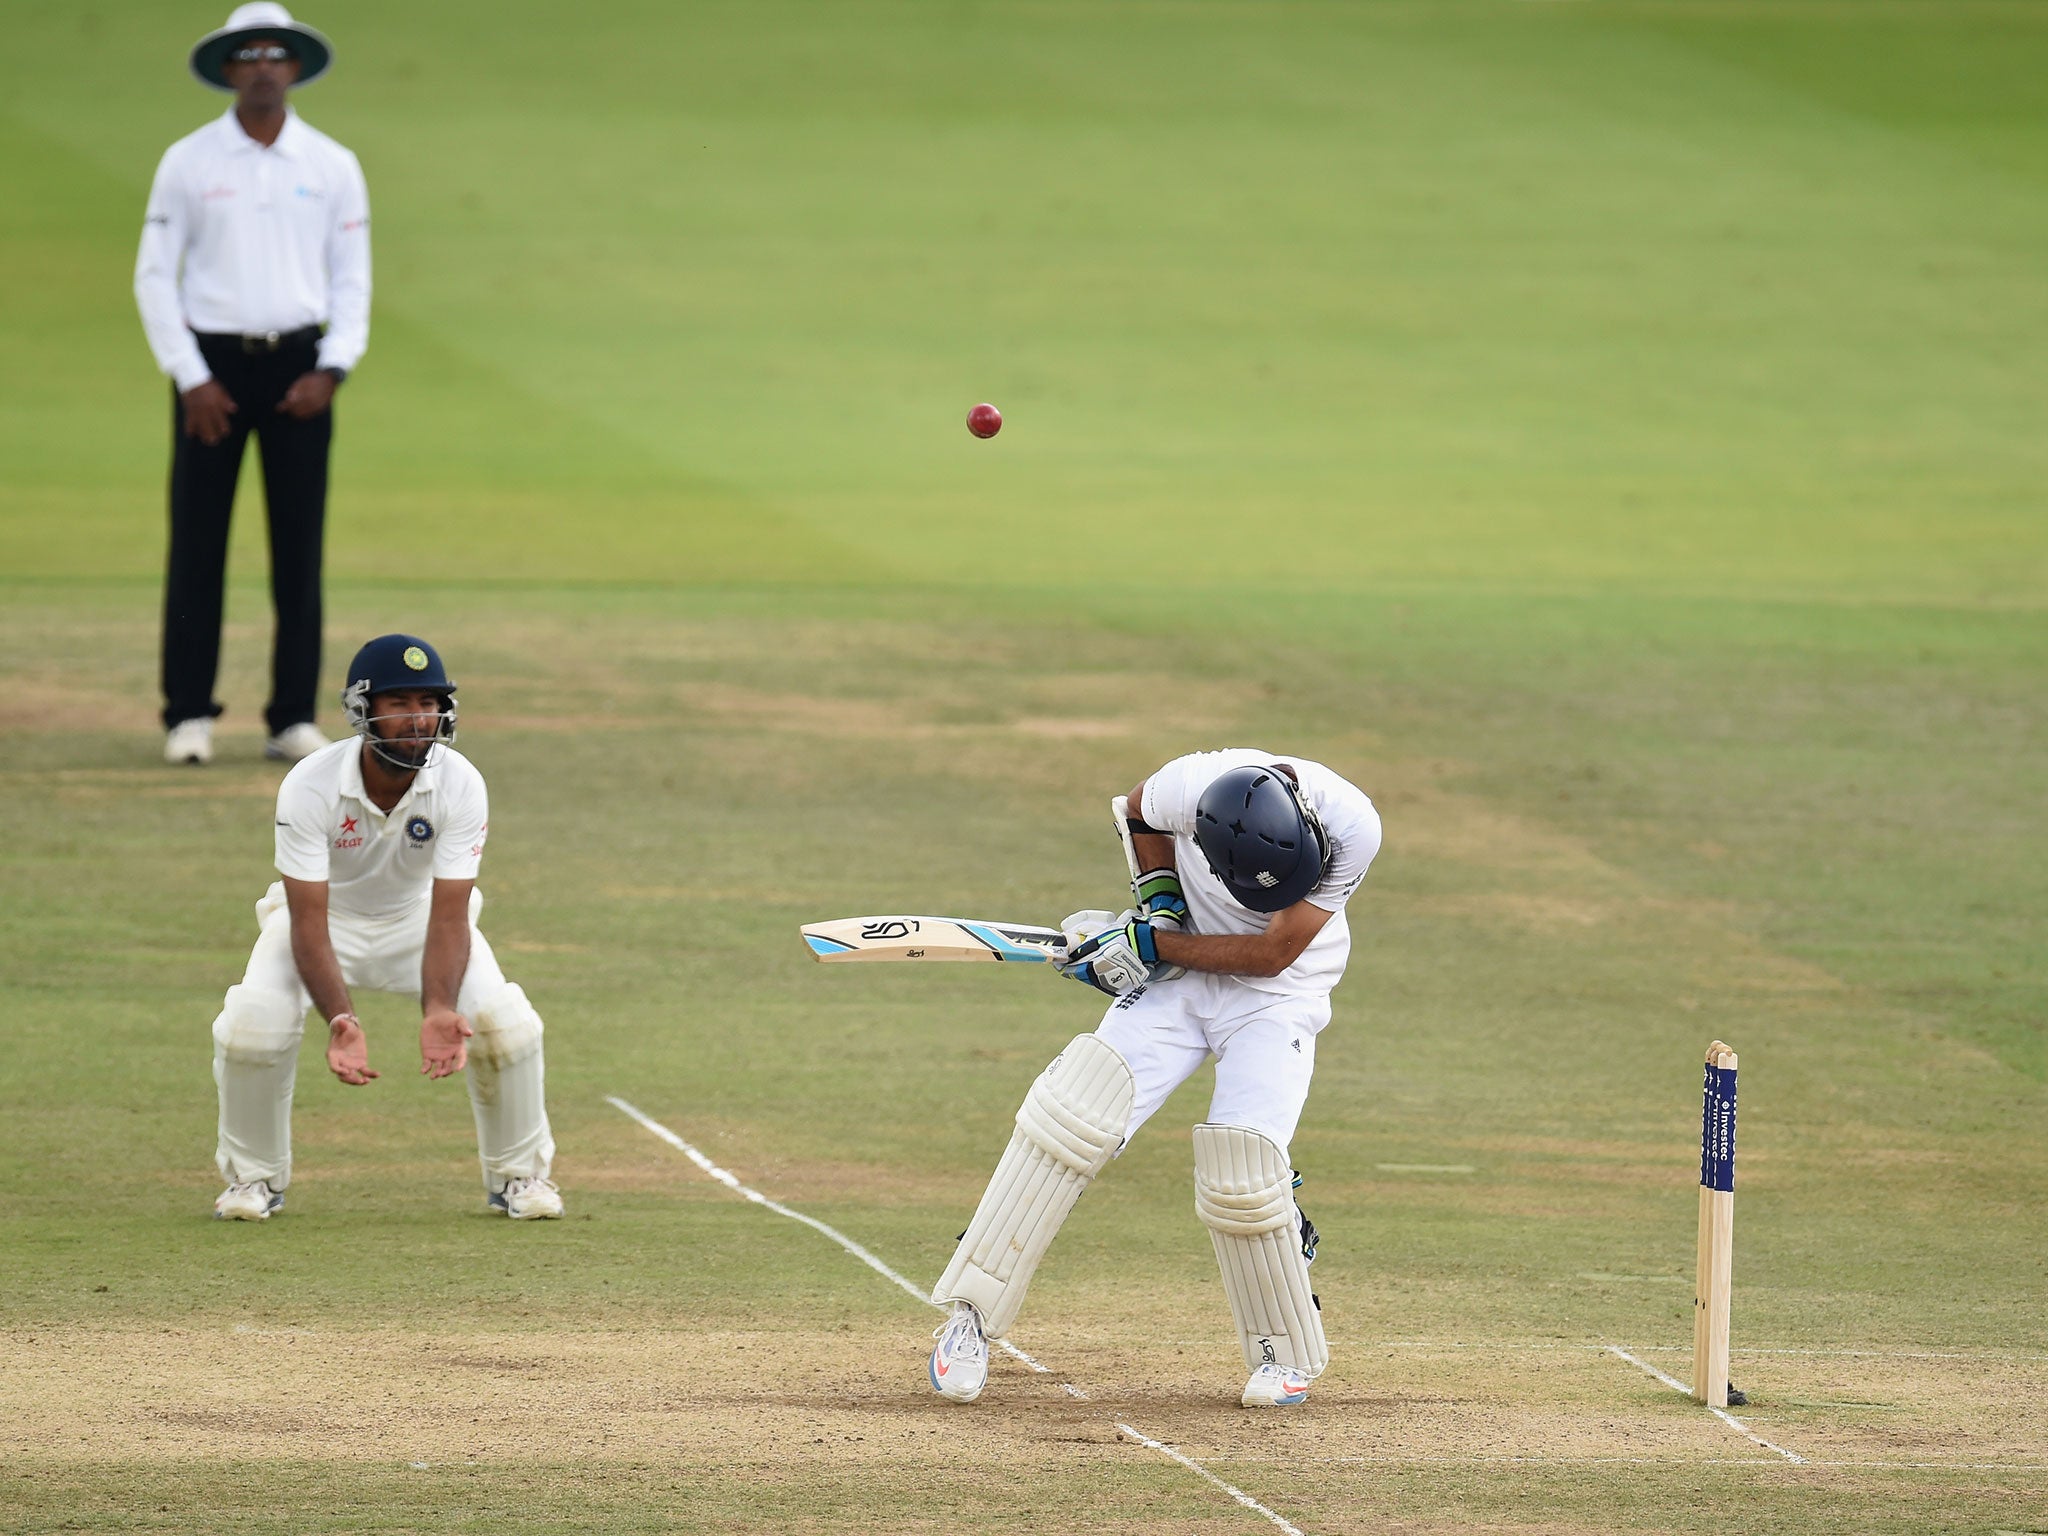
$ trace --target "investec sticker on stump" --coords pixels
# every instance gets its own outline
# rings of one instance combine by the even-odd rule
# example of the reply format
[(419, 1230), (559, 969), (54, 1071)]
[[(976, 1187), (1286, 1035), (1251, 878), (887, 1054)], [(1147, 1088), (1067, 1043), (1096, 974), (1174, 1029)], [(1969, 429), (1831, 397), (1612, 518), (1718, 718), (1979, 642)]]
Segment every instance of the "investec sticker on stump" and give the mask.
[(1709, 1065), (1705, 1067), (1703, 1108), (1701, 1185), (1710, 1189), (1732, 1192), (1733, 1183), (1736, 1125), (1736, 1068)]

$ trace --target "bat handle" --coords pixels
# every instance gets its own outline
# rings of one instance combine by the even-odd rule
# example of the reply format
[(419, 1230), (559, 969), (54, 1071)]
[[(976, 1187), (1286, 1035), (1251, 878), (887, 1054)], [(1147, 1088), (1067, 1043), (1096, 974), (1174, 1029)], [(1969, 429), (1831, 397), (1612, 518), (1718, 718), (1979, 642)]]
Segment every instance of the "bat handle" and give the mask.
[(1114, 822), (1122, 846), (1130, 876), (1130, 882), (1134, 903), (1139, 899), (1138, 882), (1141, 873), (1129, 824), (1129, 797), (1120, 794), (1112, 798), (1110, 803)]

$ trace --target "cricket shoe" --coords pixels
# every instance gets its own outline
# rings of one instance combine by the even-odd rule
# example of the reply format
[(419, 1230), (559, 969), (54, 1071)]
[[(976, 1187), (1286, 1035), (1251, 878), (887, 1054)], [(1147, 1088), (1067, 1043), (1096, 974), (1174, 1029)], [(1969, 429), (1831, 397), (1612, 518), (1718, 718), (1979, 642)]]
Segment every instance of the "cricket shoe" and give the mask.
[(282, 1191), (274, 1192), (265, 1180), (248, 1182), (232, 1182), (217, 1199), (214, 1206), (215, 1219), (262, 1221), (281, 1208), (285, 1198)]
[(167, 730), (164, 751), (165, 762), (174, 765), (206, 765), (213, 759), (212, 721), (209, 717), (198, 717), (179, 722)]
[(984, 1390), (988, 1369), (988, 1349), (979, 1316), (971, 1304), (956, 1301), (953, 1315), (934, 1332), (937, 1343), (932, 1353), (928, 1369), (932, 1387), (944, 1397), (961, 1402), (973, 1402)]
[(505, 1214), (513, 1220), (550, 1219), (561, 1218), (564, 1213), (564, 1205), (556, 1185), (546, 1178), (533, 1177), (510, 1180), (502, 1191), (492, 1193), (487, 1200), (490, 1208)]
[(1298, 1369), (1265, 1361), (1252, 1373), (1241, 1396), (1241, 1404), (1246, 1407), (1293, 1406), (1305, 1402), (1311, 1378)]
[(317, 726), (310, 722), (299, 722), (267, 738), (264, 750), (265, 757), (270, 760), (292, 762), (300, 761), (330, 744), (329, 740)]

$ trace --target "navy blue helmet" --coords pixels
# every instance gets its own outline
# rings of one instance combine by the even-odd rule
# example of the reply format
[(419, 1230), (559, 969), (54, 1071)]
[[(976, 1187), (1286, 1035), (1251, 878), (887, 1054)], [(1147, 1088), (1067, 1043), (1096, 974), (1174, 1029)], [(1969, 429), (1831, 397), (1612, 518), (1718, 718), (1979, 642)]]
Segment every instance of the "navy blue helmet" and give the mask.
[(450, 742), (456, 738), (457, 715), (456, 684), (447, 674), (438, 652), (427, 641), (407, 634), (387, 634), (367, 642), (351, 661), (341, 698), (344, 716), (351, 730), (364, 737), (383, 760), (402, 770), (416, 770), (425, 764), (426, 752), (415, 744), (386, 743), (371, 728), (371, 699), (378, 694), (403, 690), (425, 689), (439, 693), (443, 702), (437, 739)]
[(1329, 855), (1327, 834), (1293, 779), (1277, 767), (1248, 765), (1222, 774), (1204, 790), (1197, 803), (1195, 837), (1211, 870), (1243, 907), (1262, 913), (1278, 912), (1305, 898), (1319, 882)]

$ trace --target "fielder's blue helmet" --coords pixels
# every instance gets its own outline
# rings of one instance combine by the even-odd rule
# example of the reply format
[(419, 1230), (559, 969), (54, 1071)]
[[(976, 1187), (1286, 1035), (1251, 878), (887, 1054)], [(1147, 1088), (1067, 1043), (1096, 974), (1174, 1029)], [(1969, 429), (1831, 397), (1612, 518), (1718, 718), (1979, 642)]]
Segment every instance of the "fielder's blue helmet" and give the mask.
[(1210, 868), (1238, 902), (1252, 911), (1272, 914), (1306, 898), (1320, 880), (1328, 858), (1328, 836), (1292, 777), (1276, 767), (1253, 765), (1227, 771), (1205, 788), (1197, 803), (1195, 837)]
[(341, 698), (345, 719), (354, 732), (368, 737), (369, 701), (374, 695), (404, 689), (428, 689), (442, 694), (443, 704), (440, 738), (453, 741), (456, 733), (456, 684), (449, 678), (437, 650), (425, 640), (406, 634), (387, 634), (368, 641), (351, 661)]

